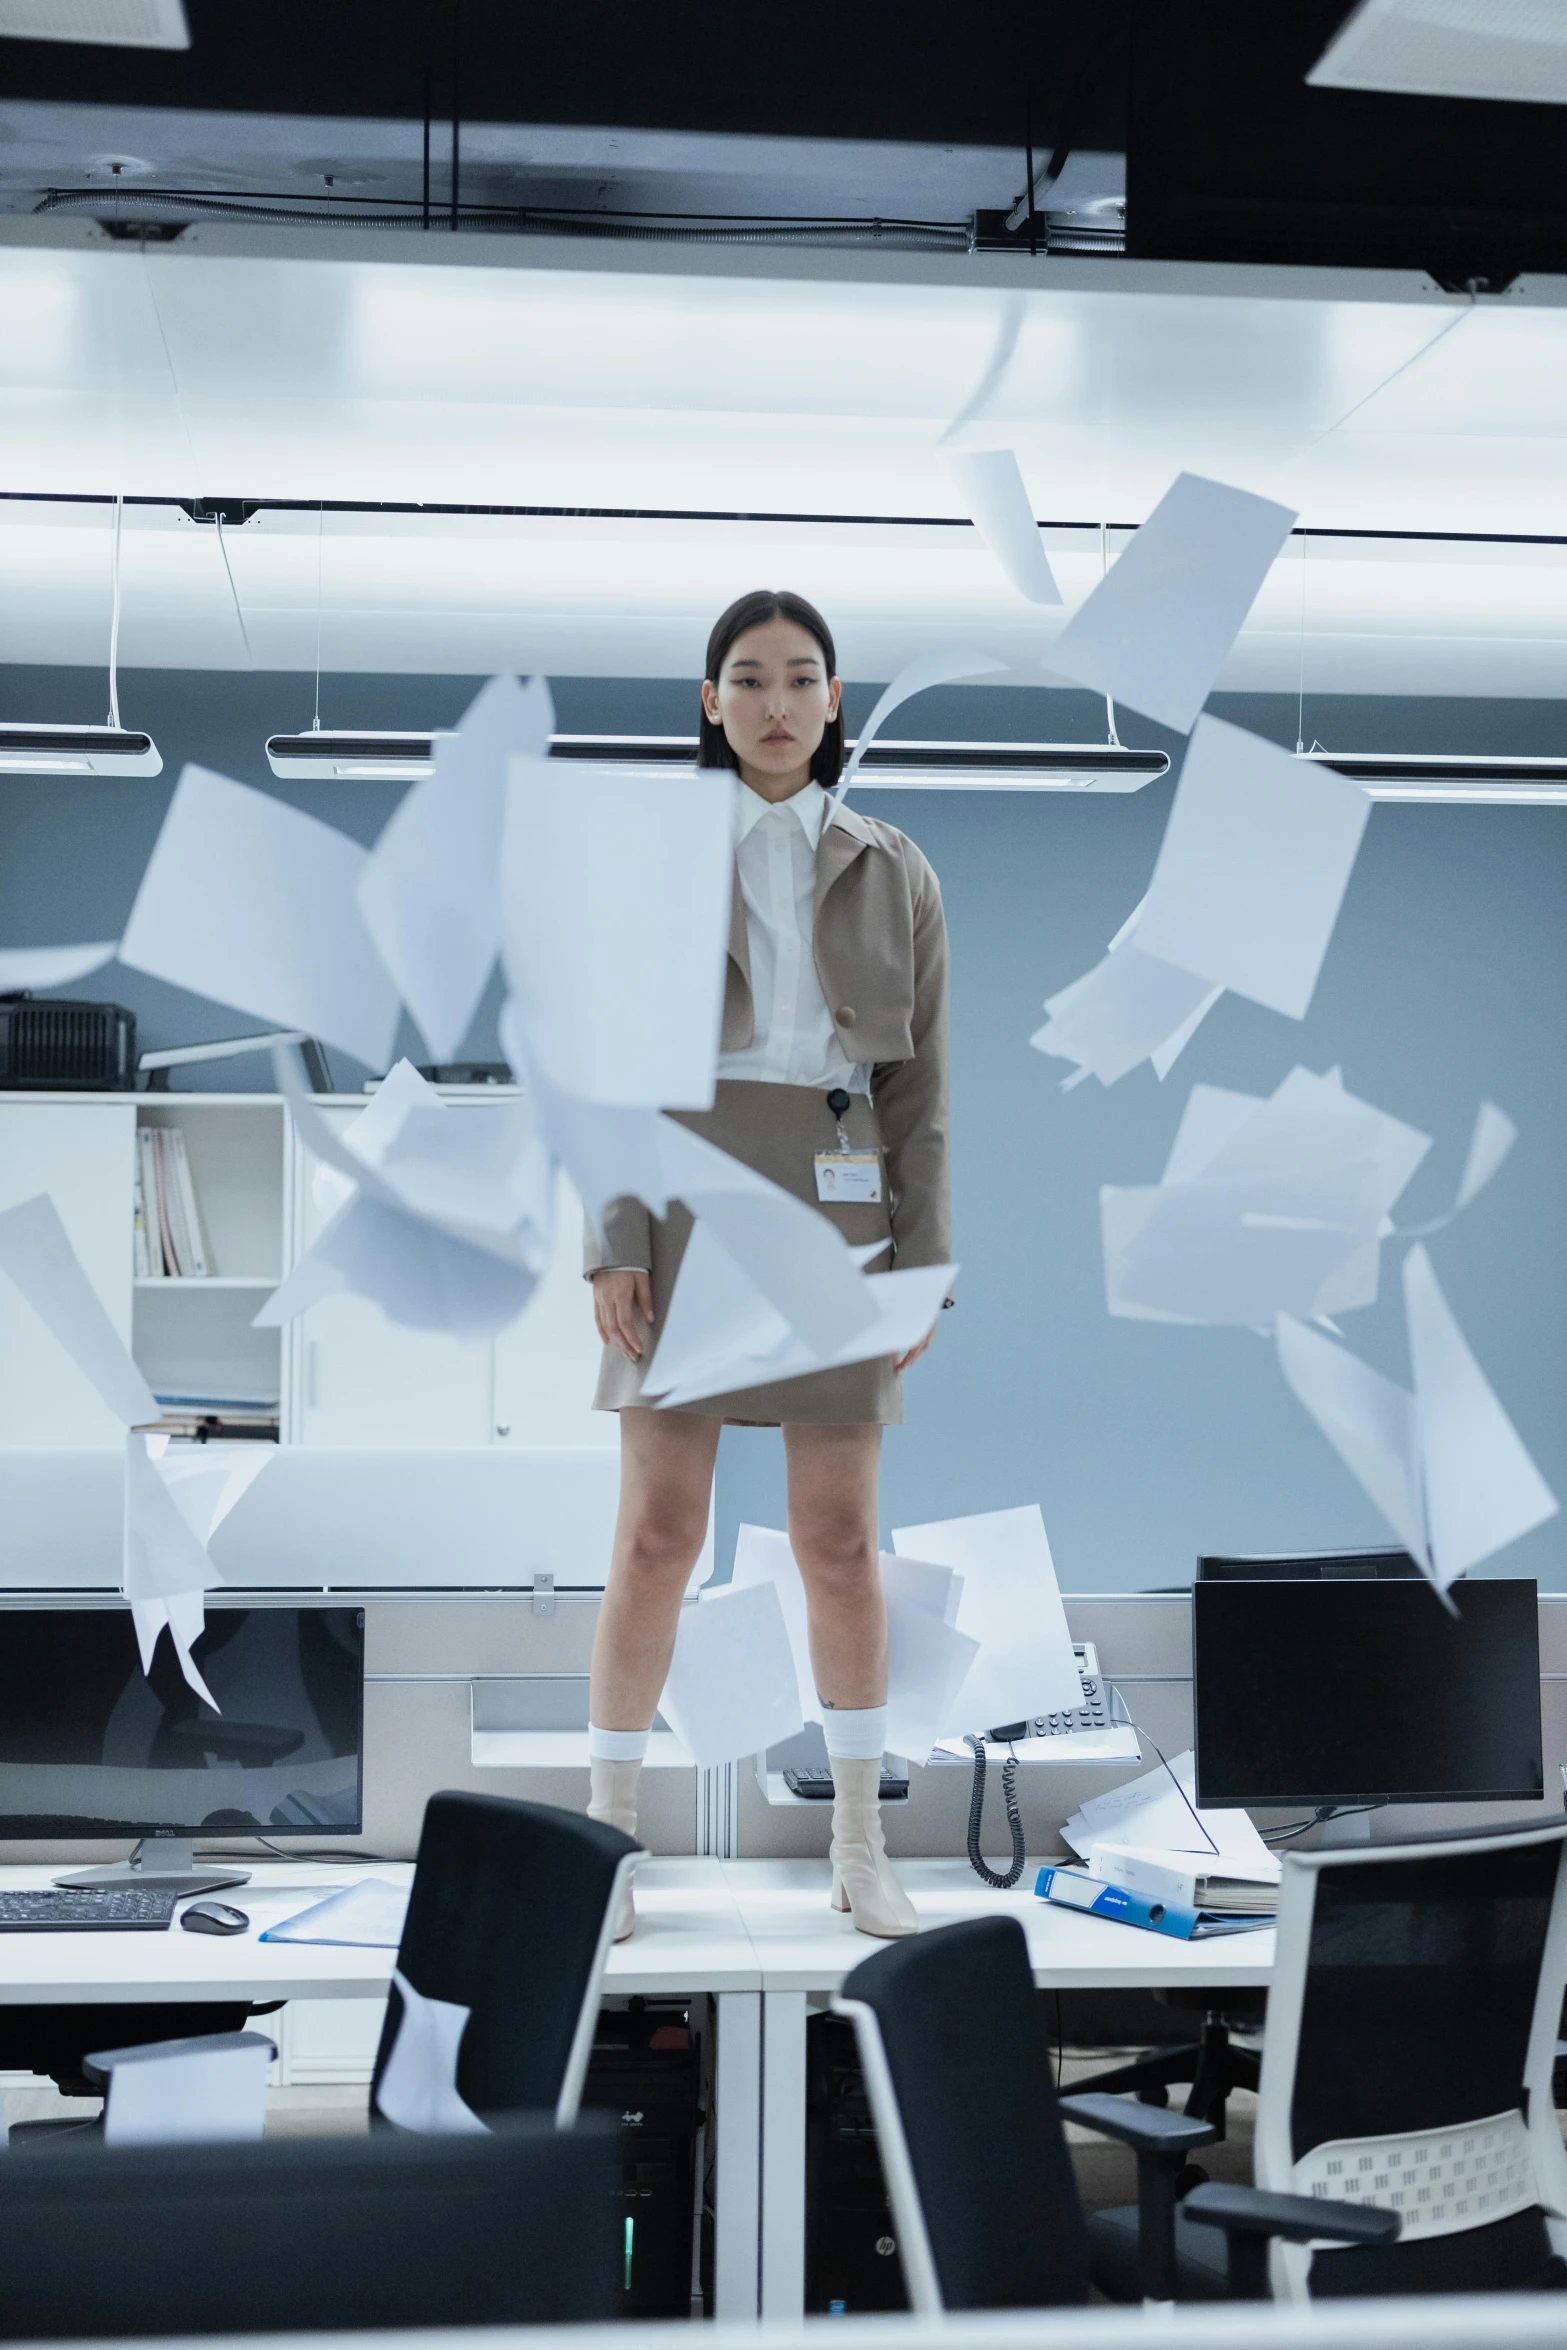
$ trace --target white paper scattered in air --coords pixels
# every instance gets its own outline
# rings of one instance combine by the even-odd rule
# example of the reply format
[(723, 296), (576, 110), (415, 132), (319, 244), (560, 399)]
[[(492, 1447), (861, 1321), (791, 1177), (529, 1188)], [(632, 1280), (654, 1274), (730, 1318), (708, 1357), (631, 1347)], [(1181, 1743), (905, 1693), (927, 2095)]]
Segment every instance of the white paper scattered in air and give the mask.
[(832, 794), (840, 802), (852, 784), (860, 764), (883, 724), (902, 703), (930, 687), (1002, 671), (1009, 665), (989, 655), (958, 649), (942, 649), (920, 656), (905, 667), (883, 691), (855, 742), (855, 746)]
[(1139, 946), (1120, 945), (1086, 975), (1046, 1000), (1047, 1022), (1029, 1040), (1036, 1051), (1076, 1063), (1079, 1070), (1110, 1086), (1145, 1059), (1162, 1056), (1164, 1073), (1217, 997), (1206, 980), (1142, 951)]
[(1063, 601), (1050, 567), (1016, 455), (1011, 448), (971, 451), (943, 450), (943, 460), (954, 477), (978, 531), (1017, 591), (1036, 604), (1058, 605)]
[(0, 1266), (111, 1411), (125, 1426), (160, 1420), (161, 1409), (78, 1259), (51, 1197), (42, 1193), (0, 1213)]
[(475, 1015), (501, 944), (499, 881), (507, 764), (511, 755), (546, 756), (553, 727), (553, 707), (546, 682), (502, 675), (490, 680), (467, 710), (454, 734), (436, 737), (433, 775), (416, 783), (388, 821), (358, 882), (359, 904), (370, 935), (438, 1063), (454, 1060)]
[(804, 1725), (794, 1660), (777, 1589), (769, 1579), (739, 1590), (721, 1589), (710, 1598), (682, 1606), (669, 1674), (659, 1701), (659, 1711), (699, 1767), (713, 1767), (763, 1750), (798, 1734)]
[(185, 766), (144, 874), (118, 955), (125, 965), (280, 1027), (300, 1030), (381, 1071), (390, 1060), (399, 1014), (397, 991), (370, 940), (356, 894), (369, 857), (363, 848), (316, 818), (200, 766)]
[(514, 757), (509, 762), (501, 876), (504, 964), (530, 1051), (555, 1085), (589, 1102), (612, 1106), (705, 1109), (714, 1097), (733, 885), (734, 774), (724, 768), (651, 779), (595, 764)]
[(1487, 1186), (1509, 1155), (1517, 1138), (1517, 1129), (1512, 1120), (1494, 1104), (1484, 1100), (1478, 1110), (1461, 1179), (1451, 1209), (1433, 1220), (1401, 1228), (1401, 1237), (1427, 1238), (1446, 1229)]
[(170, 1443), (166, 1436), (126, 1431), (122, 1588), (131, 1608), (144, 1673), (150, 1673), (159, 1634), (168, 1627), (186, 1684), (216, 1713), (219, 1709), (193, 1658), (192, 1649), (204, 1626), (204, 1592), (217, 1578), (204, 1543), (180, 1507), (160, 1470), (160, 1461)]
[(119, 943), (111, 941), (87, 945), (0, 949), (0, 995), (12, 992), (47, 990), (71, 984), (115, 959)]
[(1081, 1707), (1082, 1684), (1039, 1506), (1028, 1506), (893, 1530), (896, 1554), (952, 1568), (964, 1577), (956, 1629), (979, 1643), (979, 1653), (940, 1729), (943, 1736), (985, 1731), (1028, 1716)]
[(1182, 472), (1131, 539), (1103, 579), (1067, 623), (1048, 654), (1051, 671), (1129, 706), (1181, 734), (1190, 731), (1296, 518), (1293, 511), (1261, 497), (1197, 475)]
[(459, 2096), (456, 2080), (461, 2041), (471, 2012), (469, 2007), (425, 1997), (414, 1989), (400, 1970), (393, 1969), (392, 1980), (403, 2002), (399, 2029), (375, 2092), (376, 2109), (397, 2127), (420, 2134), (488, 2134), (487, 2126)]

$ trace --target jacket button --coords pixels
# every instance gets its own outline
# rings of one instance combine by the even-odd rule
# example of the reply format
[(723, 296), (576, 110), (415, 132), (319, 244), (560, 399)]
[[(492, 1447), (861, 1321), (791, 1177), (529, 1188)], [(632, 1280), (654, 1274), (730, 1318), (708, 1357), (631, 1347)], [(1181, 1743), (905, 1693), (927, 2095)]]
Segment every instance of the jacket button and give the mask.
[(855, 1024), (856, 1014), (853, 1006), (842, 1006), (837, 1011), (835, 1015), (836, 1022), (842, 1027), (851, 1027)]

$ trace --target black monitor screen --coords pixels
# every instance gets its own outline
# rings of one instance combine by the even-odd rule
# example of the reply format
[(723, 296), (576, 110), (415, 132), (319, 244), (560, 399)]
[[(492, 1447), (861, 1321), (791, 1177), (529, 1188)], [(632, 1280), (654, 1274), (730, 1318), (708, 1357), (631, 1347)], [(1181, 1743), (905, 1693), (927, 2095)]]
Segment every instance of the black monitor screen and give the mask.
[(361, 1830), (364, 1615), (355, 1607), (211, 1607), (192, 1655), (220, 1710), (216, 1713), (187, 1686), (167, 1635), (158, 1640), (150, 1676), (143, 1673), (129, 1608), (0, 1608), (0, 1837), (94, 1839), (153, 1834), (355, 1834)]
[(1213, 1806), (1541, 1799), (1543, 1793), (1537, 1595), (1532, 1579), (1462, 1581), (1453, 1588), (1454, 1617), (1425, 1580), (1199, 1581), (1193, 1588), (1195, 1748), (1199, 1801)]

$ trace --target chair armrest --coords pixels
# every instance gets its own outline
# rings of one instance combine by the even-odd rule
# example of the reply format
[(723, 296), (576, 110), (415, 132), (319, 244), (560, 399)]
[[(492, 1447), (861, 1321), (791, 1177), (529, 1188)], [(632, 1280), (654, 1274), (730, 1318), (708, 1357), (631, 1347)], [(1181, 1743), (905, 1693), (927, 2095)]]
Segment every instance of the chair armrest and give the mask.
[(1058, 2109), (1062, 2117), (1130, 2145), (1136, 2152), (1182, 2158), (1217, 2139), (1218, 2131), (1213, 2124), (1111, 2094), (1090, 2092), (1058, 2098)]
[(1177, 2178), (1193, 2150), (1213, 2142), (1220, 2133), (1215, 2125), (1106, 2093), (1086, 2092), (1058, 2099), (1060, 2116), (1130, 2145), (1137, 2157), (1139, 2222), (1138, 2229), (1140, 2281), (1144, 2300), (1161, 2303), (1174, 2301), (1177, 2282), (1175, 2236)]
[(1224, 2231), (1228, 2249), (1228, 2278), (1230, 2298), (1266, 2300), (1269, 2296), (1267, 2243), (1274, 2236), (1293, 2242), (1326, 2241), (1343, 2245), (1380, 2246), (1392, 2243), (1402, 2230), (1400, 2214), (1386, 2209), (1319, 2198), (1277, 2194), (1242, 2186), (1204, 2185), (1187, 2196), (1182, 2207), (1187, 2220)]

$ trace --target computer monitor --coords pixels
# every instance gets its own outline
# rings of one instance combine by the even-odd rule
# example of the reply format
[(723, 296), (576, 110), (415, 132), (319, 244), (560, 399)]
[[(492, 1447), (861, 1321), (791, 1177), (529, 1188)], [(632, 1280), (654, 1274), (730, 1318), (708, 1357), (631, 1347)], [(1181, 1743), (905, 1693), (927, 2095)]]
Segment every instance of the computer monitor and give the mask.
[(1193, 1675), (1197, 1792), (1202, 1805), (1338, 1807), (1541, 1799), (1544, 1793), (1536, 1583), (1529, 1579), (1462, 1581), (1452, 1588), (1453, 1614), (1424, 1579), (1275, 1579), (1199, 1580), (1193, 1587)]
[(1278, 1579), (1421, 1579), (1421, 1569), (1409, 1552), (1392, 1546), (1302, 1554), (1200, 1555), (1197, 1564), (1198, 1581)]
[(159, 1638), (149, 1675), (142, 1668), (131, 1613), (125, 1604), (0, 1606), (0, 1838), (69, 1841), (142, 1840), (131, 1861), (75, 1873), (61, 1883), (138, 1883), (198, 1891), (245, 1881), (247, 1872), (196, 1865), (190, 1849), (193, 1838), (352, 1836), (362, 1828), (364, 1612), (340, 1605), (232, 1606), (209, 1600), (204, 1630), (192, 1658), (216, 1701), (216, 1712), (186, 1683), (167, 1633)]

